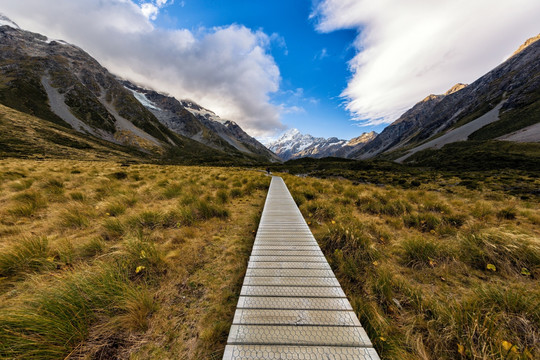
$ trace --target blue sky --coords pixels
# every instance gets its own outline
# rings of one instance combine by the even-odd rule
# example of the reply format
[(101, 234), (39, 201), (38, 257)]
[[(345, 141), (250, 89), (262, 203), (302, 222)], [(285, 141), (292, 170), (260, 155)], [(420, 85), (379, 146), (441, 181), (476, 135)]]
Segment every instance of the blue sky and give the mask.
[(189, 98), (226, 119), (234, 120), (251, 135), (260, 138), (271, 136), (293, 127), (316, 136), (350, 139), (366, 131), (380, 131), (428, 94), (442, 94), (458, 82), (471, 83), (509, 57), (525, 40), (538, 34), (539, 0), (494, 1), (490, 0), (287, 0), (54, 0), (0, 0), (0, 10), (24, 29), (40, 33), (54, 39), (63, 39), (84, 49), (114, 74), (181, 99)]
[(348, 139), (359, 135), (363, 132), (374, 130), (379, 131), (385, 126), (358, 127), (356, 122), (350, 121), (350, 115), (344, 106), (344, 99), (339, 96), (347, 85), (347, 80), (350, 76), (347, 63), (355, 54), (355, 50), (351, 45), (357, 34), (357, 30), (341, 30), (329, 33), (322, 33), (315, 30), (315, 19), (310, 19), (312, 5), (310, 1), (300, 0), (229, 0), (225, 1), (213, 0), (184, 0), (163, 8), (154, 21), (157, 26), (168, 28), (187, 28), (194, 31), (202, 27), (208, 28), (233, 24), (240, 24), (254, 30), (260, 30), (269, 35), (275, 34), (270, 49), (272, 55), (279, 68), (281, 76), (280, 90), (271, 95), (271, 102), (276, 105), (285, 105), (281, 115), (282, 122), (289, 127), (298, 128), (301, 132), (324, 137), (334, 136)]

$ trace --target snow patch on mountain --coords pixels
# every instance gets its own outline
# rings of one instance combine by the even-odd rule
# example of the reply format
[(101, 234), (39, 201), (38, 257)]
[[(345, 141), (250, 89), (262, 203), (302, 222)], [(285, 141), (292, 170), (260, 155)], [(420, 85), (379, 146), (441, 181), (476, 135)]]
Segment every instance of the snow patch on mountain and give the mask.
[(144, 106), (147, 108), (149, 108), (155, 110), (160, 110), (157, 106), (146, 97), (145, 94), (141, 93), (127, 87), (125, 88), (129, 90), (130, 90), (138, 101)]
[(20, 29), (20, 27), (14, 22), (6, 16), (0, 13), (0, 26), (8, 26), (16, 29)]

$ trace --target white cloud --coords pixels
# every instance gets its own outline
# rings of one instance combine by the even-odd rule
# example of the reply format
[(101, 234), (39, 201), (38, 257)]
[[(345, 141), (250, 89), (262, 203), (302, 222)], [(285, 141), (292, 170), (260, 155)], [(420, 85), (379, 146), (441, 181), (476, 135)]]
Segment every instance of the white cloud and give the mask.
[(159, 8), (155, 5), (151, 3), (145, 3), (141, 4), (141, 10), (144, 16), (148, 19), (152, 20), (156, 20), (157, 16), (159, 12)]
[[(143, 14), (146, 18), (152, 20), (156, 20), (159, 13), (160, 9), (172, 3), (172, 1), (166, 0), (155, 0), (152, 2), (142, 2), (139, 0), (140, 4), (141, 3), (140, 7)], [(184, 7), (183, 3), (181, 6)]]
[[(189, 98), (214, 111), (221, 116), (235, 121), (251, 134), (261, 136), (283, 128), (280, 118), (280, 106), (270, 104), (269, 95), (279, 89), (280, 77), (279, 69), (269, 51), (272, 42), (270, 37), (261, 31), (253, 31), (243, 26), (237, 25), (192, 31), (186, 29), (165, 30), (154, 27), (150, 20), (154, 10), (143, 14), (142, 3), (137, 4), (129, 0), (57, 0), (53, 2), (38, 0), (0, 0), (0, 10), (23, 28), (75, 44), (86, 50), (113, 73), (180, 98)], [(172, 2), (158, 0), (144, 3), (153, 5), (158, 9)]]
[(392, 122), (405, 110), (430, 93), (442, 93), (458, 82), (470, 83), (500, 63), (504, 56), (510, 54), (526, 39), (538, 33), (538, 16), (540, 12), (540, 2), (536, 0), (516, 0), (511, 2), (499, 0), (353, 0), (323, 0), (316, 3), (312, 17), (318, 20), (317, 29), (322, 32), (329, 32), (340, 29), (355, 29), (360, 33), (354, 43), (358, 54), (348, 63), (353, 76), (342, 94), (347, 100), (347, 108), (356, 119), (367, 125), (373, 125)]

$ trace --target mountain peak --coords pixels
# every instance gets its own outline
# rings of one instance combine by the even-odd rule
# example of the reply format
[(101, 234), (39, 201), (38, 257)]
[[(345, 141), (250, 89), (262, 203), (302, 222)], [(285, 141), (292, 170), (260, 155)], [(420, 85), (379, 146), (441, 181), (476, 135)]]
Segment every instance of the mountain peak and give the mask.
[(468, 84), (458, 83), (457, 83), (446, 92), (443, 94), (446, 96), (454, 93), (461, 90), (466, 87), (468, 86)]
[(378, 134), (377, 132), (373, 131), (369, 132), (365, 132), (359, 136), (352, 139), (346, 144), (349, 146), (355, 146), (359, 144), (365, 144), (373, 140)]
[(378, 134), (374, 131), (363, 134), (349, 141), (333, 137), (327, 138), (319, 137), (315, 137), (309, 134), (303, 134), (297, 129), (294, 128), (287, 131), (276, 140), (266, 144), (267, 147), (282, 159), (286, 160), (307, 157), (321, 158), (330, 156), (347, 157), (353, 151), (357, 150), (375, 138)]
[(519, 53), (528, 47), (532, 44), (539, 40), (540, 40), (540, 34), (537, 35), (526, 40), (512, 55), (513, 56)]

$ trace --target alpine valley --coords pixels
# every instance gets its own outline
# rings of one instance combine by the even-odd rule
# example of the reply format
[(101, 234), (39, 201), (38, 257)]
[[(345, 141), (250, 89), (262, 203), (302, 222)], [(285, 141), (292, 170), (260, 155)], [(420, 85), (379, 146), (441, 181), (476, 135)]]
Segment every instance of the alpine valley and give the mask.
[[(0, 139), (0, 155), (5, 156), (49, 156), (54, 153), (59, 156), (73, 148), (91, 151), (104, 146), (131, 157), (187, 163), (199, 162), (246, 163), (276, 162), (278, 158), (233, 121), (222, 119), (210, 111), (189, 100), (181, 100), (135, 85), (112, 74), (88, 54), (76, 46), (23, 30), (4, 16), (0, 30), (0, 104), (4, 105), (3, 135)], [(16, 121), (24, 116), (26, 121)]]
[(289, 130), (276, 140), (266, 143), (266, 146), (284, 160), (306, 157), (318, 158), (331, 156), (353, 159), (388, 159), (400, 162), (417, 162), (435, 165), (444, 157), (445, 162), (460, 161), (456, 156), (476, 154), (496, 158), (502, 155), (495, 150), (500, 142), (500, 148), (514, 147), (508, 143), (519, 143), (518, 147), (522, 149), (527, 146), (535, 148), (540, 141), (540, 40), (540, 34), (527, 40), (510, 58), (488, 73), (469, 85), (458, 83), (445, 93), (440, 95), (431, 94), (408, 110), (379, 134), (371, 131), (349, 141), (332, 138), (324, 139), (302, 134), (296, 129)]

